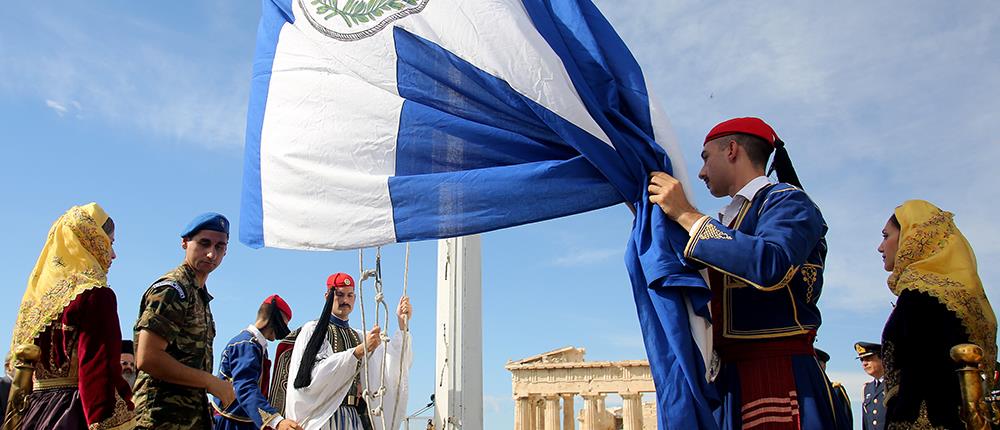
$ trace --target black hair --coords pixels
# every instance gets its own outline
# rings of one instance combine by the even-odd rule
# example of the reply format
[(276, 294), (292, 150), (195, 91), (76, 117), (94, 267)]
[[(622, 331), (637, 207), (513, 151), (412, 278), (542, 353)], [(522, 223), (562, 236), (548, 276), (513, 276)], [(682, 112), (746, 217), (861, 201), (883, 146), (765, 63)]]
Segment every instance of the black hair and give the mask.
[(294, 388), (299, 389), (309, 386), (312, 380), (311, 374), (315, 364), (316, 358), (329, 330), (329, 320), (332, 307), (336, 295), (334, 289), (329, 289), (327, 296), (322, 312), (309, 339), (305, 349), (293, 384)]
[(890, 217), (889, 221), (899, 230), (901, 230), (901, 226), (895, 214), (894, 214)]
[(113, 219), (109, 216), (106, 221), (103, 223), (102, 228), (105, 233), (109, 236), (113, 233), (115, 229), (115, 225)]
[(771, 154), (773, 150), (772, 146), (765, 140), (757, 136), (739, 133), (731, 137), (744, 151), (753, 165), (763, 170), (766, 166)]

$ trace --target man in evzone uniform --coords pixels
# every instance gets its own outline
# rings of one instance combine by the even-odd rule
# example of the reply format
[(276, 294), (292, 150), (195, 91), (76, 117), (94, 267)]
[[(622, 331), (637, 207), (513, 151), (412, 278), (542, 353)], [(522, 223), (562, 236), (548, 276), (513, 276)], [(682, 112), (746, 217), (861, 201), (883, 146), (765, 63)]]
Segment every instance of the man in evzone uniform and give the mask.
[[(714, 383), (722, 402), (715, 415), (722, 430), (831, 430), (840, 428), (834, 413), (827, 379), (817, 362), (813, 342), (822, 321), (817, 303), (822, 290), (827, 226), (817, 205), (803, 192), (782, 141), (768, 124), (758, 118), (735, 118), (718, 124), (706, 136), (702, 152), (703, 166), (699, 174), (714, 197), (732, 197), (717, 218), (704, 215), (691, 206), (680, 183), (665, 172), (653, 172), (648, 189), (650, 202), (658, 204), (665, 214), (688, 231), (690, 238), (684, 250), (685, 262), (696, 268), (706, 268), (711, 292), (712, 339), (719, 366), (713, 369)], [(764, 169), (772, 151), (779, 184), (770, 183)]]
[[(405, 412), (408, 396), (408, 372), (412, 363), (411, 342), (408, 332), (404, 331), (411, 315), (411, 308), (408, 296), (401, 297), (397, 309), (398, 331), (383, 345), (381, 327), (375, 326), (366, 335), (349, 327), (348, 318), (355, 305), (355, 284), (352, 277), (344, 273), (335, 273), (327, 279), (326, 299), (320, 319), (307, 322), (299, 329), (293, 332), (278, 345), (270, 403), (278, 408), (282, 415), (297, 422), (306, 430), (376, 430), (397, 429)], [(375, 405), (366, 404), (363, 394), (367, 389)], [(368, 410), (382, 401), (378, 414), (370, 414)], [(387, 366), (382, 373), (383, 355)], [(365, 365), (367, 359), (367, 378)]]

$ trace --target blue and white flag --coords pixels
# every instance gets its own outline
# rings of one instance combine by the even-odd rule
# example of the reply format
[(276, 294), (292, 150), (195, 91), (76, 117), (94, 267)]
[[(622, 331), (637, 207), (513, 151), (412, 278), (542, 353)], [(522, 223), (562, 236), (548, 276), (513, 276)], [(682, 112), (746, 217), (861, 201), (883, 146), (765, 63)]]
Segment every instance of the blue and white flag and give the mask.
[(681, 257), (688, 234), (647, 201), (646, 186), (649, 171), (664, 170), (684, 181), (684, 167), (668, 122), (652, 101), (640, 68), (612, 27), (589, 0), (264, 0), (255, 56), (246, 138), (240, 240), (249, 245), (301, 249), (350, 249), (383, 244), (473, 234), (583, 212), (624, 202), (635, 208), (637, 216), (626, 258), (658, 394), (661, 428), (713, 428), (703, 355), (693, 337), (689, 315), (707, 316), (708, 293), (702, 278)]

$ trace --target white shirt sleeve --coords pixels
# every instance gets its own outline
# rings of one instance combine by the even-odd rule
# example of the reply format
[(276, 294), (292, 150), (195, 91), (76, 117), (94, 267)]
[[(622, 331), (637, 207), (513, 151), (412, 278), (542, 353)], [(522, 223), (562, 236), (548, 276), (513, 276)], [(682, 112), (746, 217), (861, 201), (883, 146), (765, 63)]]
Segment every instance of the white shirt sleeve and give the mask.
[(279, 414), (271, 418), (272, 419), (267, 422), (263, 424), (266, 426), (276, 430), (279, 424), (284, 418)]
[[(382, 375), (381, 370), (383, 355), (385, 353), (386, 365), (384, 380), (385, 392), (381, 398), (375, 398), (368, 406), (373, 409), (381, 405), (384, 417), (385, 427), (381, 416), (370, 416), (375, 430), (397, 430), (402, 420), (406, 415), (406, 411), (408, 399), (408, 382), (409, 370), (412, 365), (412, 339), (409, 334), (404, 335), (402, 331), (396, 331), (387, 343), (383, 343), (370, 355), (367, 369), (368, 379), (362, 378), (362, 385), (373, 394), (379, 389)], [(369, 382), (371, 387), (366, 387)]]
[(353, 350), (334, 353), (329, 343), (324, 341), (317, 356), (317, 361), (312, 371), (312, 384), (301, 389), (294, 389), (294, 382), (306, 345), (316, 326), (316, 321), (310, 321), (303, 326), (293, 347), (289, 370), (289, 376), (286, 388), (287, 392), (285, 412), (288, 418), (294, 420), (307, 430), (319, 430), (335, 413), (352, 387), (352, 382), (358, 370), (359, 361), (353, 354)]
[(693, 237), (702, 226), (710, 217), (706, 215), (698, 219), (691, 227), (688, 232), (689, 233), (689, 237)]

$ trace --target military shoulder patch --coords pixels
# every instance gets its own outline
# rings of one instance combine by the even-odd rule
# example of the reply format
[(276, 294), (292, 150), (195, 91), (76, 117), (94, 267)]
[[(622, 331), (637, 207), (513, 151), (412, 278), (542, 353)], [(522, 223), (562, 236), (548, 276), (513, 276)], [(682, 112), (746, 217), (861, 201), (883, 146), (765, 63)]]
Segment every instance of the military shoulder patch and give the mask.
[(179, 284), (174, 281), (168, 280), (163, 280), (152, 285), (151, 289), (157, 288), (163, 286), (169, 286), (173, 288), (178, 294), (182, 300), (186, 300), (186, 294), (183, 289)]

